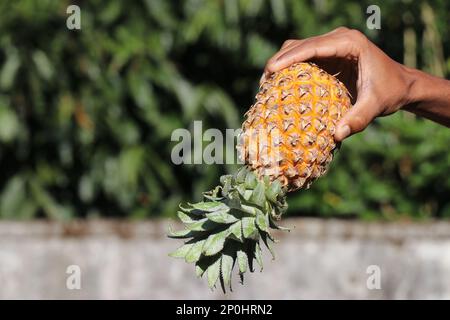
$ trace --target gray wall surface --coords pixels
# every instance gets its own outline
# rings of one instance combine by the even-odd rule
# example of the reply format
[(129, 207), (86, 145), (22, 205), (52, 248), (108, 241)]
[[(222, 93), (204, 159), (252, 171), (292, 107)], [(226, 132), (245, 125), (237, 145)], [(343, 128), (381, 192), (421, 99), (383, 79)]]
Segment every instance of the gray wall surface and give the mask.
[[(168, 222), (164, 220), (144, 222), (101, 221), (73, 222), (67, 225), (47, 222), (0, 222), (0, 299), (238, 299), (433, 299), (450, 299), (450, 222), (430, 222), (422, 224), (406, 223), (367, 223), (337, 220), (301, 219), (286, 219), (283, 224), (296, 227), (289, 233), (275, 233), (280, 242), (276, 244), (277, 259), (273, 262), (267, 253), (264, 258), (264, 271), (247, 275), (245, 286), (240, 285), (235, 277), (232, 292), (225, 295), (219, 290), (211, 291), (207, 288), (206, 279), (195, 278), (193, 266), (167, 256), (168, 252), (178, 247), (182, 241), (165, 238)], [(81, 273), (81, 289), (69, 290), (65, 284), (69, 276), (66, 269), (71, 265), (79, 265)], [(379, 266), (381, 289), (367, 289), (367, 279), (373, 275), (366, 272), (370, 265)]]

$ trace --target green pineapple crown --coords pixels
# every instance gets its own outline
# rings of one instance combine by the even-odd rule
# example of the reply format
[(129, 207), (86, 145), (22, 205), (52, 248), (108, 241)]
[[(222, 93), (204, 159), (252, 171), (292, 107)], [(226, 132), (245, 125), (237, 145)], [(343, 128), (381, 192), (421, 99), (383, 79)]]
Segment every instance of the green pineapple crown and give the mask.
[(220, 178), (221, 184), (210, 191), (203, 193), (204, 201), (184, 206), (180, 205), (179, 218), (185, 226), (184, 230), (174, 232), (169, 228), (169, 237), (174, 238), (188, 239), (185, 244), (169, 255), (172, 257), (185, 259), (189, 263), (195, 263), (196, 275), (201, 278), (206, 272), (209, 287), (214, 288), (219, 280), (223, 291), (226, 292), (226, 287), (231, 288), (231, 277), (234, 266), (237, 261), (241, 283), (244, 281), (244, 274), (247, 270), (254, 271), (253, 263), (255, 259), (262, 271), (263, 267), (261, 247), (261, 241), (266, 246), (275, 260), (274, 252), (272, 246), (275, 240), (270, 233), (270, 229), (290, 230), (276, 225), (274, 220), (279, 220), (281, 216), (287, 209), (287, 205), (285, 197), (286, 191), (278, 180), (271, 182), (267, 176), (262, 180), (258, 179), (255, 174), (246, 167), (242, 167), (233, 175), (225, 175)]

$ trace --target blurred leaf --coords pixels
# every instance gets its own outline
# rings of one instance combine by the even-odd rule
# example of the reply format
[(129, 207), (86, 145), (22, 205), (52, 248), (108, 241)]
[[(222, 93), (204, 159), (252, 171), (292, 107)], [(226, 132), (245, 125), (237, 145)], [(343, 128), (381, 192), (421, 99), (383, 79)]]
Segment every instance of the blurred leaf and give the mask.
[(16, 114), (12, 111), (7, 106), (3, 105), (0, 100), (0, 140), (7, 143), (12, 141), (18, 134), (20, 129), (20, 125), (18, 120)]
[(17, 50), (7, 50), (7, 58), (0, 71), (0, 88), (6, 90), (10, 90), (14, 82), (15, 78), (21, 64), (19, 56)]
[(32, 57), (36, 66), (37, 69), (41, 77), (45, 80), (49, 80), (52, 78), (53, 74), (53, 67), (51, 63), (46, 54), (42, 51), (38, 50), (33, 53)]

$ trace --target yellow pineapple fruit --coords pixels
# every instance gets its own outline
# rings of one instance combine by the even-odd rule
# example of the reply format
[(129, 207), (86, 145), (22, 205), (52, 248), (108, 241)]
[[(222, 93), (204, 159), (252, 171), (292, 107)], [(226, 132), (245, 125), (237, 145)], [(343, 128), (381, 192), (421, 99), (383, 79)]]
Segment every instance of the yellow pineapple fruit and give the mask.
[(313, 181), (323, 175), (332, 159), (336, 144), (333, 138), (336, 124), (351, 106), (349, 95), (344, 85), (333, 76), (311, 63), (296, 63), (263, 79), (254, 104), (246, 114), (237, 148), (245, 165), (234, 175), (221, 176), (221, 184), (212, 190), (204, 193), (204, 201), (180, 207), (178, 216), (185, 226), (185, 230), (174, 232), (169, 230), (169, 237), (189, 239), (186, 243), (170, 255), (174, 257), (183, 258), (188, 262), (195, 263), (197, 276), (207, 273), (208, 283), (211, 288), (219, 281), (223, 290), (231, 284), (231, 274), (236, 261), (242, 282), (246, 270), (253, 271), (253, 262), (255, 259), (262, 269), (261, 242), (265, 244), (274, 257), (272, 246), (274, 239), (270, 233), (270, 229), (287, 229), (279, 227), (275, 223), (287, 209), (286, 193), (301, 188), (308, 188)]
[(331, 162), (336, 145), (333, 138), (337, 122), (350, 106), (350, 98), (344, 85), (335, 78), (312, 63), (298, 63), (271, 75), (269, 79), (263, 79), (254, 104), (247, 113), (247, 118), (243, 125), (243, 130), (238, 148), (244, 161), (259, 177), (269, 176), (271, 180), (277, 179), (291, 191), (304, 187), (309, 187), (312, 182), (326, 172), (327, 165)]

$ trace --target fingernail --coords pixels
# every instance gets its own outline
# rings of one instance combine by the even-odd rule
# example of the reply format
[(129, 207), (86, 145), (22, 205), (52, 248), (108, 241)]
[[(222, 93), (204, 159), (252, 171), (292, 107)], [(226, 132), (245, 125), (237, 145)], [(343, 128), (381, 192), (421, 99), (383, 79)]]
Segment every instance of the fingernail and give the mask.
[(260, 84), (264, 82), (266, 77), (266, 76), (265, 72), (264, 72), (261, 77), (259, 82)]
[(342, 125), (344, 126), (340, 126), (337, 131), (337, 136), (338, 136), (340, 140), (342, 140), (349, 136), (351, 132), (349, 125)]

